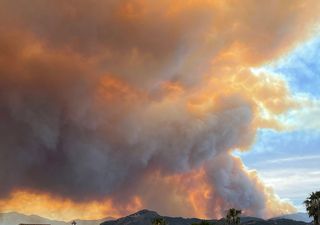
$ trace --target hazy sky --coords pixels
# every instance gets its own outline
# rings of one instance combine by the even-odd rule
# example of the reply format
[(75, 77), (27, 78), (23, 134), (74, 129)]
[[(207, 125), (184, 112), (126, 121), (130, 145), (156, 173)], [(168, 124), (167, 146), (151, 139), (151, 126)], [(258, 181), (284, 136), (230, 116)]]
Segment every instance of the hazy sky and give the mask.
[(57, 219), (70, 220), (74, 218), (90, 219), (110, 216), (118, 217), (146, 207), (165, 215), (210, 218), (219, 218), (231, 207), (243, 209), (244, 214), (266, 218), (303, 209), (301, 203), (308, 193), (316, 190), (319, 183), (319, 116), (320, 108), (318, 47), (320, 1), (281, 0), (260, 1), (250, 0), (160, 0), (61, 1), (53, 0), (0, 0), (0, 211), (14, 211)]
[[(284, 118), (295, 125), (293, 130), (282, 132), (277, 132), (270, 130), (260, 130), (257, 135), (257, 139), (251, 151), (241, 156), (247, 166), (252, 169), (257, 169), (265, 182), (273, 187), (278, 195), (291, 201), (296, 206), (299, 211), (305, 211), (305, 207), (302, 203), (309, 193), (319, 189), (320, 177), (320, 154), (319, 107), (316, 102), (313, 107), (304, 109), (300, 116), (288, 113)], [(305, 98), (311, 99), (315, 102), (319, 101), (320, 93), (319, 89), (320, 85), (320, 65), (319, 61), (320, 53), (320, 39), (316, 33), (313, 37), (301, 43), (293, 50), (289, 52), (284, 56), (263, 68), (276, 76), (280, 76), (287, 81), (293, 95), (302, 96)]]

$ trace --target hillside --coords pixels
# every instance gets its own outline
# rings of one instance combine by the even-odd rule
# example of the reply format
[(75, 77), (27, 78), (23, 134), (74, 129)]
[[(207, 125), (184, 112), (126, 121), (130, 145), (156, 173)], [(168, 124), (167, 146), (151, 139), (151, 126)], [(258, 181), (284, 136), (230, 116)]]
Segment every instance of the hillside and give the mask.
[[(159, 214), (153, 211), (143, 210), (128, 216), (120, 218), (116, 220), (112, 220), (101, 223), (101, 225), (151, 225), (151, 220), (158, 217), (162, 217)], [(264, 220), (259, 218), (251, 217), (241, 217), (241, 225), (307, 225), (308, 223), (286, 219), (281, 219), (283, 218), (276, 219)], [(163, 216), (169, 225), (189, 225), (196, 222), (200, 222), (202, 219), (194, 218), (171, 217)], [(224, 225), (225, 221), (223, 219), (219, 220), (208, 220), (211, 224), (216, 225)]]
[[(41, 224), (60, 225), (68, 225), (72, 224), (70, 222), (58, 221), (52, 220), (35, 215), (26, 215), (14, 212), (9, 212), (11, 213), (0, 213), (0, 225), (17, 225), (21, 223), (30, 223)], [(93, 220), (76, 220), (77, 224), (78, 225), (98, 225), (102, 222), (112, 218), (103, 218), (105, 219)]]
[[(140, 211), (125, 217), (120, 218), (116, 220), (107, 221), (103, 223), (100, 224), (102, 225), (146, 225), (151, 224), (151, 220), (160, 216), (157, 212), (146, 210), (142, 210)], [(183, 225), (187, 224), (189, 225), (192, 223), (200, 222), (202, 220), (197, 218), (192, 218), (172, 217), (167, 217), (165, 216), (166, 221), (171, 225)], [(211, 220), (211, 221), (216, 223), (218, 221), (216, 220)]]
[[(162, 217), (157, 212), (148, 210), (142, 210), (128, 216), (117, 219), (108, 218), (104, 219), (96, 220), (76, 220), (77, 225), (138, 225), (151, 225), (151, 221), (153, 218)], [(0, 225), (17, 225), (21, 223), (36, 223), (56, 225), (69, 225), (72, 223), (61, 221), (56, 221), (45, 218), (35, 215), (26, 215), (14, 212), (9, 213), (0, 213)], [(303, 214), (290, 214), (275, 218), (264, 220), (259, 218), (251, 217), (241, 217), (241, 225), (309, 225), (310, 223), (288, 219), (286, 218), (293, 218), (298, 220), (305, 218)], [(196, 223), (201, 222), (201, 219), (195, 218), (169, 217), (163, 216), (168, 223), (168, 225), (191, 225), (192, 223)], [(219, 220), (207, 220), (213, 225), (223, 225), (225, 224), (223, 219)]]
[(310, 223), (312, 220), (313, 219), (309, 217), (307, 213), (304, 213), (301, 212), (297, 213), (289, 214), (273, 218), (274, 219), (289, 219), (297, 221), (302, 221), (308, 223)]

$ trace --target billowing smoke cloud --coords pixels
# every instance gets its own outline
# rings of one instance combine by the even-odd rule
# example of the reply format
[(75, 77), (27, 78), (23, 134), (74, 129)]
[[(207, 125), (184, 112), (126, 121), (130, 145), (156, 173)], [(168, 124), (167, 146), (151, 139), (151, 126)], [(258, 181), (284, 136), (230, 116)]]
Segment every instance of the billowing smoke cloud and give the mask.
[[(136, 206), (155, 209), (165, 214), (209, 217), (221, 215), (227, 207), (239, 207), (252, 215), (265, 216), (292, 209), (290, 205), (280, 202), (272, 192), (265, 187), (254, 172), (247, 171), (240, 160), (230, 154), (233, 149), (247, 150), (252, 143), (258, 128), (285, 129), (276, 121), (276, 116), (297, 105), (283, 80), (266, 74), (252, 74), (250, 68), (268, 62), (288, 50), (299, 40), (306, 37), (315, 21), (319, 6), (317, 1), (302, 2), (298, 1), (160, 1), (10, 1), (0, 0), (0, 149), (0, 198), (8, 199), (21, 190), (49, 194), (79, 202), (107, 199), (113, 203), (105, 207), (119, 208), (116, 214), (123, 214), (134, 209), (127, 206), (134, 201)], [(0, 204), (4, 208), (11, 204)]]

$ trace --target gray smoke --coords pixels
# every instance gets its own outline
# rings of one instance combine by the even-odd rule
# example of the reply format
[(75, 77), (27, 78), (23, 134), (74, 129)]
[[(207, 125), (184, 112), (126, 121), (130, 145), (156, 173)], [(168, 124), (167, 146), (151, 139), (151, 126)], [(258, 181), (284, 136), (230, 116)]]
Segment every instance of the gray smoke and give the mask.
[[(267, 195), (230, 153), (235, 148), (247, 148), (253, 142), (256, 130), (255, 119), (259, 117), (257, 100), (243, 89), (233, 89), (234, 83), (218, 81), (212, 87), (206, 82), (211, 76), (219, 80), (234, 80), (232, 76), (243, 76), (237, 72), (241, 66), (249, 67), (266, 61), (288, 48), (293, 40), (300, 36), (298, 30), (313, 19), (314, 8), (307, 5), (303, 7), (293, 6), (291, 12), (280, 12), (285, 2), (259, 3), (247, 1), (240, 6), (233, 2), (228, 10), (216, 2), (183, 3), (138, 1), (10, 1), (0, 0), (0, 19), (0, 198), (6, 197), (15, 190), (34, 190), (66, 197), (75, 201), (97, 200), (108, 196), (120, 205), (138, 194), (145, 207), (155, 208), (165, 213), (195, 214), (188, 204), (183, 212), (181, 203), (173, 202), (171, 208), (169, 198), (163, 197), (167, 202), (159, 200), (159, 195), (170, 194), (170, 185), (152, 189), (148, 179), (156, 172), (165, 177), (185, 174), (204, 168), (206, 181), (214, 190), (205, 213), (209, 216), (223, 212), (224, 207), (233, 206), (247, 209), (256, 215), (264, 214), (268, 207), (265, 203)], [(266, 15), (277, 18), (276, 22), (272, 20), (257, 22)], [(240, 50), (240, 58), (228, 54), (233, 49)], [(252, 20), (246, 16), (248, 11), (253, 10), (256, 18)], [(246, 70), (244, 77), (251, 79), (255, 76)], [(223, 205), (215, 211), (217, 198)], [(260, 34), (269, 36), (261, 42)], [(290, 31), (279, 34), (284, 28)], [(211, 94), (202, 94), (203, 89)]]

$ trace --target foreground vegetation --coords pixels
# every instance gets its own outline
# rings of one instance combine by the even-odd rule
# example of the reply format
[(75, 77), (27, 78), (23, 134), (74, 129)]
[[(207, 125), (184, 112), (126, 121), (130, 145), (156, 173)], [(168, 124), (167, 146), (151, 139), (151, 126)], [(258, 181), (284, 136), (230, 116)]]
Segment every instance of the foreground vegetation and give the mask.
[(309, 217), (313, 217), (313, 221), (315, 225), (319, 225), (320, 223), (320, 191), (316, 191), (318, 192), (312, 192), (308, 198), (304, 201), (305, 206), (308, 213)]
[[(309, 216), (313, 218), (313, 224), (318, 225), (320, 225), (320, 191), (316, 191), (318, 192), (312, 192), (309, 196), (304, 202), (305, 206)], [(230, 208), (226, 213), (226, 217), (218, 222), (221, 223), (229, 225), (238, 225), (242, 222), (240, 216), (242, 212), (241, 210), (233, 208)], [(159, 217), (152, 220), (152, 225), (168, 225), (167, 221), (163, 217)], [(208, 221), (204, 220), (200, 222), (194, 222), (190, 224), (192, 225), (211, 225), (213, 224)], [(285, 223), (285, 221), (282, 222)]]

